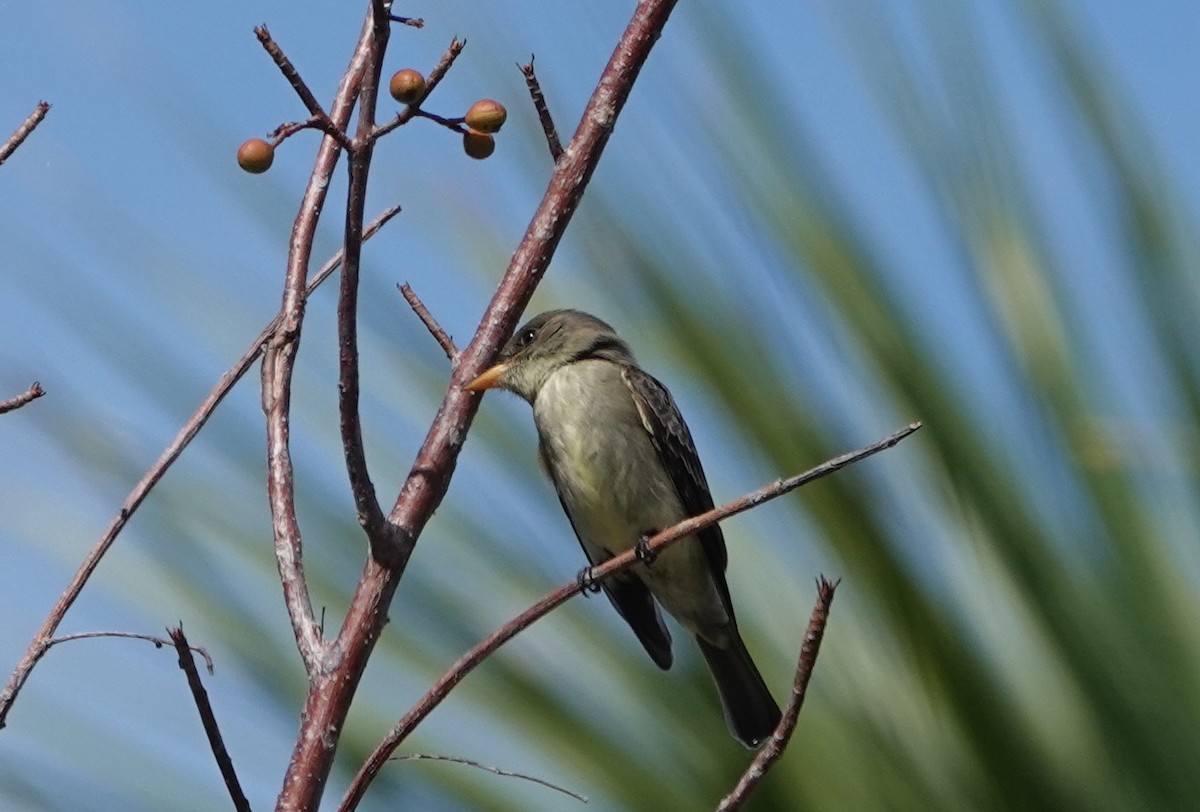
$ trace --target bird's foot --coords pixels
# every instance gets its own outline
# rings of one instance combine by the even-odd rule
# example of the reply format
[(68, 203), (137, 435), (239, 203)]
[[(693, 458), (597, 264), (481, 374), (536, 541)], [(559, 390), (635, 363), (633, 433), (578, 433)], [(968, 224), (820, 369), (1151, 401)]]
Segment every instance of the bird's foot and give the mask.
[(636, 558), (647, 567), (651, 566), (658, 557), (658, 552), (651, 550), (648, 545), (649, 540), (654, 534), (648, 533), (641, 536), (636, 544), (634, 549)]
[(589, 566), (580, 570), (576, 577), (577, 584), (578, 584), (582, 593), (586, 594), (591, 593), (595, 593), (600, 591), (600, 585), (593, 575), (593, 568)]

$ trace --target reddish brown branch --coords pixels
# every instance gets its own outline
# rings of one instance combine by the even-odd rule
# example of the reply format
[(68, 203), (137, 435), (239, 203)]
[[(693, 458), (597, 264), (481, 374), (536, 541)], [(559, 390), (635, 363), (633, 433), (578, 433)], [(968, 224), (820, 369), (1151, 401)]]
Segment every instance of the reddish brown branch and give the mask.
[(38, 398), (42, 397), (45, 393), (39, 382), (35, 381), (27, 390), (13, 397), (0, 402), (0, 415), (18, 409)]
[(313, 122), (306, 125), (318, 128), (339, 142), (343, 149), (350, 150), (350, 143), (342, 127), (337, 126), (323, 108), (287, 56), (273, 39), (265, 25), (254, 27), (255, 35), (299, 97), (313, 118)]
[(241, 787), (228, 752), (225, 746), (212, 708), (191, 654), (191, 648), (181, 627), (167, 630), (177, 653), (179, 666), (184, 672), (213, 754), (226, 785), (235, 809), (239, 812), (250, 812), (250, 805)]
[(347, 470), (359, 522), (367, 536), (372, 553), (380, 562), (394, 559), (398, 541), (379, 504), (367, 465), (359, 412), (360, 374), (357, 341), (357, 311), (362, 245), (363, 221), (368, 179), (374, 147), (372, 136), (383, 59), (390, 33), (390, 23), (386, 9), (391, 5), (376, 1), (374, 9), (371, 40), (366, 44), (358, 104), (359, 110), (357, 129), (349, 159), (349, 177), (343, 243), (343, 264), (337, 309), (339, 356), (339, 408), (341, 436)]
[[(262, 354), (266, 344), (280, 328), (283, 319), (280, 313), (269, 323), (233, 366), (226, 371), (177, 434), (127, 496), (117, 514), (84, 560), (38, 631), (0, 694), (0, 728), (5, 727), (7, 714), (32, 670), (54, 643), (53, 636), (66, 613), (76, 600), (101, 560), (137, 509), (194, 438), (229, 392)], [(322, 267), (306, 287), (305, 296), (311, 294), (341, 263), (340, 251)], [(396, 205), (380, 214), (363, 236), (366, 240), (401, 210)]]
[(51, 108), (50, 104), (44, 101), (39, 101), (32, 112), (26, 119), (12, 134), (0, 148), (0, 164), (4, 163), (26, 139), (41, 122)]
[(457, 358), (458, 350), (451, 336), (443, 329), (408, 283), (403, 283), (397, 286), (405, 299), (453, 364)]
[[(637, 549), (631, 549), (591, 569), (589, 579), (576, 578), (547, 594), (532, 606), (495, 631), (465, 654), (447, 670), (418, 702), (392, 729), (376, 748), (354, 778), (340, 807), (343, 811), (355, 809), (369, 785), (395, 749), (446, 697), (471, 671), (507, 641), (586, 588), (585, 583), (595, 583), (633, 565), (639, 560)], [(919, 429), (921, 423), (914, 423), (866, 447), (832, 459), (801, 474), (785, 479), (780, 479), (744, 496), (666, 529), (646, 541), (646, 548), (652, 555), (711, 525), (776, 498), (806, 484), (895, 445)]]
[(315, 129), (338, 140), (343, 147), (348, 149), (350, 145), (344, 134), (337, 130), (328, 119), (315, 116), (303, 122), (287, 122), (280, 125), (268, 134), (272, 144), (277, 146), (290, 137), (299, 132), (310, 129)]
[(834, 595), (839, 581), (830, 582), (822, 576), (817, 580), (818, 598), (813, 609), (800, 652), (789, 702), (775, 731), (764, 747), (760, 749), (734, 788), (719, 804), (717, 812), (730, 812), (741, 808), (767, 772), (781, 757), (796, 728), (799, 713), (805, 700), (807, 689), (820, 648)]
[(529, 92), (543, 130), (551, 156), (553, 161), (557, 162), (563, 151), (557, 131), (543, 94), (534, 69), (534, 56), (532, 56), (528, 64), (518, 66), (524, 76)]
[[(290, 410), (291, 384), (305, 310), (306, 280), (316, 228), (330, 187), (330, 178), (341, 151), (339, 141), (327, 135), (322, 141), (293, 226), (288, 255), (279, 326), (267, 342), (262, 361), (262, 403), (267, 425), (267, 481), (277, 562), (286, 605), (296, 641), (307, 672), (311, 675), (320, 668), (325, 645), (314, 615), (303, 568), (301, 531), (296, 513), (293, 470), (290, 454)], [(335, 127), (344, 133), (367, 74), (375, 28), (369, 15), (334, 98), (331, 119)]]
[(372, 140), (376, 140), (386, 134), (407, 123), (418, 114), (419, 107), (431, 94), (436, 87), (442, 80), (466, 45), (466, 40), (459, 40), (455, 38), (426, 78), (426, 84), (424, 92), (418, 100), (404, 109), (389, 123), (380, 126), (372, 133)]
[[(268, 430), (268, 484), (277, 554), (288, 609), (310, 679), (301, 724), (276, 808), (280, 810), (311, 810), (319, 805), (351, 700), (386, 617), (386, 609), (397, 583), (394, 557), (376, 552), (403, 549), (401, 543), (390, 541), (397, 529), (389, 524), (378, 533), (368, 528), (373, 550), (338, 638), (326, 647), (318, 631), (301, 565), (302, 543), (297, 520), (289, 438), (291, 384), (304, 308), (302, 293), (305, 270), (336, 154), (336, 142), (325, 138), (293, 229), (283, 301), (284, 324), (264, 355), (263, 398)], [(389, 24), (384, 3), (374, 0), (336, 96), (332, 119), (344, 131), (352, 108), (368, 86), (374, 95)], [(373, 131), (366, 130), (360, 119), (351, 169), (358, 160), (370, 161)], [(344, 320), (339, 312), (339, 341), (345, 341)], [(348, 447), (347, 459), (353, 475), (354, 460)], [(386, 531), (388, 543), (377, 543)], [(347, 240), (345, 247), (348, 252), (355, 241)]]

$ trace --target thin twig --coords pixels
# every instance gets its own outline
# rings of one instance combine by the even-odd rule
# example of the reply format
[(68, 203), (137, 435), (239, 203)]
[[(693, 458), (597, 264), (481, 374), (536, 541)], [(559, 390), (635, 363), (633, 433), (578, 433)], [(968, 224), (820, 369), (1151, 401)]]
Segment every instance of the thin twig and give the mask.
[(422, 760), (441, 761), (455, 763), (473, 767), (490, 772), (499, 776), (512, 777), (532, 782), (559, 792), (575, 799), (583, 803), (588, 803), (588, 797), (540, 778), (495, 767), (462, 757), (431, 754), (406, 754), (390, 757), (390, 761), (409, 761)]
[(389, 19), (394, 22), (416, 28), (423, 28), (425, 24), (423, 18), (413, 18), (394, 15), (389, 15)]
[(543, 130), (552, 159), (555, 163), (562, 154), (563, 150), (556, 128), (546, 102), (534, 69), (534, 58), (532, 54), (529, 63), (518, 66), (524, 76), (529, 92)]
[(50, 103), (40, 100), (34, 109), (26, 119), (12, 134), (0, 148), (0, 164), (4, 163), (26, 139), (41, 122), (45, 117), (51, 107)]
[(315, 126), (339, 142), (343, 149), (350, 150), (350, 143), (343, 129), (334, 124), (290, 60), (271, 36), (266, 26), (262, 25), (254, 28), (254, 33), (317, 123), (308, 126)]
[[(137, 509), (202, 428), (225, 397), (262, 354), (266, 344), (281, 326), (282, 316), (277, 314), (234, 364), (226, 371), (173, 439), (126, 497), (119, 511), (82, 563), (38, 631), (0, 694), (0, 730), (5, 726), (7, 714), (33, 668), (53, 643), (53, 636), (66, 613), (76, 600), (101, 560)], [(306, 298), (340, 266), (342, 258), (340, 250), (313, 277), (306, 288)], [(364, 239), (368, 239), (401, 210), (395, 205), (381, 213), (364, 233)]]
[[(470, 672), (503, 644), (557, 607), (587, 588), (588, 583), (598, 583), (603, 579), (631, 566), (639, 560), (638, 550), (632, 548), (590, 569), (589, 578), (576, 578), (548, 593), (530, 607), (495, 631), (456, 661), (390, 731), (375, 749), (353, 779), (340, 807), (343, 812), (356, 808), (366, 790), (395, 748), (423, 721)], [(841, 455), (798, 475), (771, 483), (738, 499), (667, 528), (647, 540), (645, 549), (653, 555), (711, 525), (787, 493), (801, 486), (895, 445), (919, 429), (922, 425), (917, 422), (861, 449)]]
[[(93, 632), (75, 633), (56, 637), (50, 640), (46, 647), (48, 649), (63, 643), (84, 639), (107, 638), (117, 638), (143, 640), (152, 643), (158, 648), (174, 645), (173, 641), (154, 636), (128, 632), (107, 631), (103, 632)], [(214, 665), (211, 657), (203, 647), (189, 646), (192, 651), (198, 654), (204, 659), (208, 673), (212, 675), (214, 671)]]
[(773, 734), (764, 747), (760, 749), (733, 789), (719, 804), (717, 812), (730, 812), (741, 808), (767, 772), (781, 757), (795, 730), (823, 637), (835, 591), (840, 581), (829, 582), (822, 575), (817, 582), (818, 598), (812, 612), (801, 648), (793, 682), (791, 697)]
[(441, 327), (409, 284), (406, 282), (398, 285), (398, 288), (415, 313), (445, 353), (453, 365), (458, 355), (458, 350), (451, 336)]
[(457, 133), (462, 134), (466, 132), (466, 128), (463, 125), (465, 121), (465, 117), (459, 117), (449, 118), (438, 115), (419, 108), (414, 108), (413, 112), (414, 116), (425, 118), (441, 125)]
[(230, 756), (224, 744), (214, 712), (191, 655), (191, 648), (181, 627), (167, 630), (177, 653), (179, 666), (184, 672), (213, 754), (226, 785), (235, 809), (239, 812), (250, 812), (251, 807), (240, 785)]
[(299, 132), (310, 129), (315, 129), (338, 140), (344, 148), (349, 146), (349, 142), (345, 140), (345, 136), (335, 128), (329, 119), (315, 116), (303, 122), (286, 122), (278, 126), (268, 134), (273, 146), (279, 146), (283, 141)]
[(466, 40), (461, 40), (454, 38), (435, 66), (427, 75), (425, 89), (420, 99), (409, 105), (397, 115), (395, 119), (386, 124), (377, 127), (371, 136), (371, 140), (376, 140), (399, 127), (407, 123), (416, 116), (421, 104), (428, 98), (436, 87), (442, 80), (466, 45)]
[(39, 383), (35, 381), (27, 390), (13, 397), (0, 402), (0, 415), (20, 408), (32, 401), (42, 396), (46, 393)]

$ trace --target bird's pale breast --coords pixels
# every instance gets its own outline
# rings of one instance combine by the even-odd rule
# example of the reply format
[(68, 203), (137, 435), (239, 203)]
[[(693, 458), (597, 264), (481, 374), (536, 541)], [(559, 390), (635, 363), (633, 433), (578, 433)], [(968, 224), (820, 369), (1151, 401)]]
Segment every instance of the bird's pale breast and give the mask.
[[(540, 390), (533, 406), (541, 443), (541, 455), (588, 556), (596, 563), (634, 546), (642, 535), (659, 531), (687, 517), (672, 482), (644, 428), (630, 392), (616, 364), (601, 360), (586, 360), (564, 366), (553, 373)], [(728, 622), (712, 581), (710, 566), (699, 543), (692, 538), (664, 552), (648, 570), (639, 564), (635, 569), (665, 608), (686, 626), (695, 629)]]

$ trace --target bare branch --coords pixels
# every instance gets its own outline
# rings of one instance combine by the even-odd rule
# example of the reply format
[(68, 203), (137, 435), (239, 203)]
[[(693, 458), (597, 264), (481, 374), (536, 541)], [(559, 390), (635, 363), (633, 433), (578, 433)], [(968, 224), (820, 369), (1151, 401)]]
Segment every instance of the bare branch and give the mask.
[(395, 761), (410, 761), (421, 760), (442, 761), (466, 765), (490, 772), (500, 776), (517, 778), (535, 783), (559, 792), (584, 803), (588, 803), (588, 797), (545, 780), (525, 774), (505, 770), (462, 757), (428, 754), (407, 754), (392, 757), (388, 760)]
[[(109, 638), (133, 639), (150, 642), (157, 648), (174, 645), (173, 641), (154, 636), (127, 632), (107, 631), (100, 632), (89, 632), (68, 634), (51, 639), (46, 646), (47, 650), (52, 647), (63, 643), (86, 639)], [(192, 651), (200, 655), (205, 661), (207, 671), (210, 675), (214, 673), (214, 665), (211, 657), (203, 647), (189, 646)]]
[(420, 106), (431, 94), (444, 77), (466, 45), (466, 40), (459, 40), (454, 38), (435, 66), (426, 77), (426, 88), (421, 98), (401, 111), (392, 121), (377, 128), (372, 135), (372, 140), (376, 140), (408, 122), (417, 115)]
[(262, 25), (254, 28), (255, 35), (297, 94), (313, 118), (313, 122), (304, 126), (315, 126), (339, 142), (343, 149), (350, 150), (350, 143), (343, 128), (336, 126), (300, 75), (298, 71), (271, 36), (266, 26)]
[[(54, 642), (53, 636), (66, 613), (76, 600), (101, 560), (133, 514), (206, 423), (223, 399), (262, 354), (266, 344), (280, 327), (283, 318), (281, 313), (269, 323), (230, 369), (226, 371), (173, 439), (126, 497), (119, 511), (86, 557), (38, 631), (0, 694), (0, 730), (5, 726), (8, 712), (33, 668)], [(320, 269), (307, 286), (304, 295), (308, 296), (341, 265), (340, 250)], [(382, 212), (363, 235), (368, 239), (401, 210), (398, 205)]]
[(368, 180), (374, 145), (372, 135), (383, 59), (390, 33), (390, 24), (385, 6), (391, 5), (375, 2), (370, 42), (364, 42), (362, 77), (359, 91), (357, 132), (354, 137), (354, 148), (349, 157), (349, 177), (343, 243), (343, 264), (337, 309), (339, 357), (339, 408), (341, 436), (347, 470), (359, 522), (366, 534), (374, 557), (382, 562), (394, 559), (398, 543), (393, 527), (387, 523), (369, 475), (359, 413), (360, 377), (357, 341), (358, 290), (362, 247), (363, 220)]
[(287, 139), (299, 132), (310, 129), (315, 129), (338, 140), (344, 148), (348, 148), (350, 143), (343, 133), (336, 129), (329, 119), (315, 116), (303, 122), (286, 122), (278, 126), (268, 134), (273, 146), (277, 146)]
[(13, 397), (0, 402), (0, 415), (21, 408), (36, 399), (43, 396), (45, 392), (40, 383), (35, 381), (27, 390)]
[[(554, 609), (587, 588), (586, 583), (596, 583), (631, 566), (639, 560), (637, 550), (632, 548), (590, 569), (588, 578), (576, 578), (549, 593), (516, 617), (495, 631), (456, 661), (405, 716), (390, 730), (355, 776), (340, 807), (345, 812), (356, 808), (367, 788), (394, 750), (446, 697), (471, 671), (502, 645)], [(895, 445), (919, 429), (921, 423), (914, 423), (866, 447), (832, 459), (801, 474), (771, 483), (738, 499), (667, 528), (647, 540), (645, 549), (653, 555), (711, 525), (774, 499), (799, 487)]]
[(555, 163), (561, 156), (563, 151), (557, 131), (543, 94), (534, 69), (534, 58), (532, 54), (529, 63), (518, 66), (525, 78), (526, 84), (543, 130), (552, 159)]
[[(262, 363), (262, 404), (267, 424), (268, 491), (277, 560), (286, 606), (300, 653), (309, 675), (318, 669), (325, 645), (317, 626), (303, 569), (301, 532), (296, 512), (292, 461), (290, 455), (290, 410), (291, 384), (305, 310), (306, 280), (316, 227), (330, 187), (330, 178), (342, 148), (337, 140), (327, 135), (322, 141), (292, 229), (278, 329), (267, 340)], [(334, 126), (344, 132), (365, 79), (375, 27), (369, 14), (348, 66), (336, 92), (331, 115)]]
[(718, 812), (730, 812), (741, 808), (767, 772), (781, 757), (794, 732), (819, 651), (835, 591), (840, 581), (829, 582), (822, 576), (817, 581), (818, 597), (811, 616), (801, 648), (793, 683), (791, 698), (775, 731), (764, 747), (760, 749), (734, 788), (718, 805)]
[(167, 630), (177, 653), (179, 666), (184, 672), (213, 754), (225, 782), (235, 809), (239, 812), (250, 812), (250, 805), (241, 787), (228, 752), (225, 746), (209, 699), (196, 668), (186, 636), (181, 627)]
[(453, 365), (456, 360), (458, 351), (451, 336), (442, 328), (407, 282), (397, 285), (400, 291), (415, 313), (441, 347)]
[[(350, 703), (382, 627), (401, 571), (396, 554), (406, 546), (394, 540), (399, 529), (364, 512), (363, 489), (355, 485), (355, 497), (372, 549), (341, 630), (329, 648), (337, 657), (326, 659), (327, 650), (316, 625), (301, 563), (302, 543), (297, 519), (289, 437), (291, 383), (304, 311), (303, 288), (304, 274), (337, 150), (336, 142), (325, 138), (294, 225), (282, 309), (284, 322), (264, 355), (263, 398), (268, 427), (268, 483), (277, 556), (290, 617), (310, 679), (300, 729), (277, 802), (279, 810), (309, 810), (319, 805)], [(389, 28), (385, 2), (374, 0), (336, 96), (332, 119), (345, 130), (353, 104), (375, 94)], [(371, 155), (373, 108), (360, 121), (351, 162), (351, 173), (360, 173)], [(358, 393), (346, 394), (347, 320), (339, 313), (342, 371), (342, 440), (355, 431), (345, 420), (347, 401)], [(347, 444), (347, 464), (353, 478), (358, 463), (355, 448)], [(344, 274), (338, 311), (343, 310), (348, 274)], [(356, 240), (346, 240), (347, 266)], [(357, 216), (347, 211), (348, 232)], [(352, 195), (347, 207), (362, 205)]]
[(26, 119), (12, 134), (0, 148), (0, 164), (4, 163), (26, 139), (41, 122), (51, 108), (50, 104), (44, 101), (39, 101), (33, 111)]

